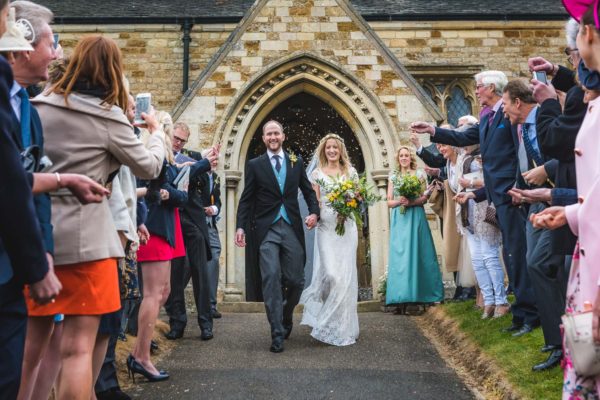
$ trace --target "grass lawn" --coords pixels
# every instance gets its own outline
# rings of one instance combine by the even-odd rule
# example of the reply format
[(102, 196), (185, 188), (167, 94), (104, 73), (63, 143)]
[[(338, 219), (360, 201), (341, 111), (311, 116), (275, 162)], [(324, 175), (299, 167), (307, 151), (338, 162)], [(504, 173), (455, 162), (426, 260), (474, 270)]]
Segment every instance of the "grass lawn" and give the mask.
[(544, 344), (541, 328), (537, 328), (531, 333), (519, 338), (513, 338), (507, 333), (499, 332), (503, 327), (511, 326), (511, 314), (498, 319), (480, 320), (481, 312), (473, 309), (474, 301), (467, 301), (459, 303), (447, 303), (442, 306), (449, 316), (458, 322), (461, 330), (479, 345), (485, 353), (496, 361), (497, 366), (503, 369), (506, 376), (515, 389), (519, 391), (525, 399), (560, 399), (562, 387), (562, 369), (557, 367), (549, 371), (539, 372), (532, 372), (531, 367), (536, 364), (544, 361), (547, 357), (548, 353), (541, 353), (540, 349)]

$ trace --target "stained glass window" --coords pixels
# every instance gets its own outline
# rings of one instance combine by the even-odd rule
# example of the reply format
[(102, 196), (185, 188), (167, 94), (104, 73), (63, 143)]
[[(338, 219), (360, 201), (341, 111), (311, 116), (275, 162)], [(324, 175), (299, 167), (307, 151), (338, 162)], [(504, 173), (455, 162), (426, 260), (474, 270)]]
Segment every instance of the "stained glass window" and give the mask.
[(446, 98), (445, 103), (447, 114), (447, 121), (454, 126), (456, 126), (459, 118), (463, 116), (472, 114), (472, 107), (469, 101), (466, 97), (462, 89), (458, 86), (454, 86), (451, 90), (448, 97)]

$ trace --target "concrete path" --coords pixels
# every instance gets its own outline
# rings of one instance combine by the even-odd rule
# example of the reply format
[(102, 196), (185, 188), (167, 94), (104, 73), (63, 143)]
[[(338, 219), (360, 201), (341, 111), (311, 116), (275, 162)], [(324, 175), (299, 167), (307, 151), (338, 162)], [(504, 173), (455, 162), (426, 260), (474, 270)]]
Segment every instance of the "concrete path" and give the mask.
[(158, 366), (169, 371), (171, 380), (161, 383), (142, 383), (127, 392), (136, 398), (147, 399), (337, 399), (450, 399), (454, 400), (473, 399), (473, 395), (439, 356), (435, 349), (420, 332), (410, 317), (379, 313), (360, 313), (361, 337), (355, 345), (339, 348), (323, 344), (311, 338), (309, 327), (299, 325), (299, 315), (295, 317), (295, 325), (291, 338), (285, 342), (285, 351), (280, 354), (269, 353), (270, 336), (265, 314), (224, 314), (223, 318), (215, 321), (215, 338), (207, 342), (200, 341), (198, 326), (189, 326), (183, 339), (179, 340), (173, 352)]

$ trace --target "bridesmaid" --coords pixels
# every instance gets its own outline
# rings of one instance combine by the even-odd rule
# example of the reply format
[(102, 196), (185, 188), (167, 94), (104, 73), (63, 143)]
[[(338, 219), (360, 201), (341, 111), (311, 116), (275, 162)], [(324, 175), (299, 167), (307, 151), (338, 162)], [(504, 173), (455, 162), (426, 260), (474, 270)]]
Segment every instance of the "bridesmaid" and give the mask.
[[(442, 301), (444, 296), (442, 278), (433, 241), (423, 206), (427, 200), (429, 194), (424, 190), (421, 196), (411, 200), (401, 196), (397, 199), (394, 194), (394, 186), (393, 182), (396, 176), (409, 174), (416, 175), (423, 183), (425, 188), (426, 174), (421, 170), (417, 170), (417, 159), (407, 146), (401, 146), (396, 155), (398, 169), (392, 172), (389, 179), (387, 195), (388, 206), (391, 210), (390, 229), (390, 236), (386, 298), (386, 305), (402, 305), (404, 311), (407, 303), (429, 304)], [(399, 206), (406, 206), (406, 212), (401, 214)]]

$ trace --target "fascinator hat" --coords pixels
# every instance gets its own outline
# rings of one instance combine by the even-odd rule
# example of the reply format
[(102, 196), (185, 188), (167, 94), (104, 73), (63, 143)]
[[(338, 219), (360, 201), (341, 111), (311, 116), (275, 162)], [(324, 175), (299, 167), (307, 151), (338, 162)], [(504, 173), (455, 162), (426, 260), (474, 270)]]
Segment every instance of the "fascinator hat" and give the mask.
[(593, 3), (594, 6), (594, 20), (596, 29), (600, 30), (600, 21), (598, 8), (600, 0), (562, 0), (564, 6), (567, 12), (575, 19), (579, 22), (581, 18), (586, 12)]
[(30, 43), (26, 38), (26, 32), (33, 32), (33, 28), (27, 20), (23, 20), (15, 21), (15, 9), (11, 7), (9, 11), (7, 22), (7, 29), (4, 35), (0, 39), (0, 51), (12, 52), (23, 51), (34, 51), (34, 50)]

